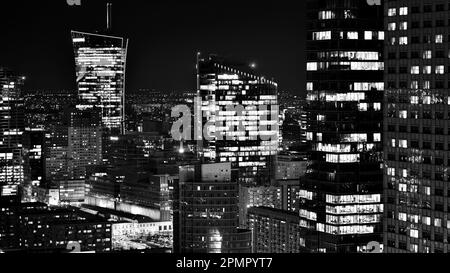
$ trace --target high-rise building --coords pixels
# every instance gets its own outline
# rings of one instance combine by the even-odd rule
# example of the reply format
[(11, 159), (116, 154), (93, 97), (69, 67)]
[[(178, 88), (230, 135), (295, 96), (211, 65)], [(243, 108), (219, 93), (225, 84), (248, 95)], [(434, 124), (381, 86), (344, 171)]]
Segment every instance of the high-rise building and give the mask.
[(184, 166), (180, 167), (179, 183), (175, 183), (174, 212), (174, 252), (179, 253), (251, 253), (251, 231), (238, 229), (239, 225), (238, 171), (232, 168), (230, 162), (222, 163)]
[(196, 137), (207, 131), (198, 143), (198, 150), (204, 161), (216, 163), (231, 162), (233, 168), (238, 168), (240, 172), (239, 179), (241, 184), (250, 185), (260, 185), (269, 184), (275, 176), (275, 159), (279, 144), (279, 112), (276, 83), (263, 77), (255, 75), (249, 65), (229, 62), (216, 56), (210, 56), (206, 58), (199, 56), (198, 65), (198, 96), (200, 101), (196, 108), (196, 114), (204, 116), (202, 122), (196, 121), (204, 127), (197, 129)]
[(46, 181), (47, 185), (59, 187), (60, 193), (60, 201), (65, 202), (79, 202), (84, 200), (85, 192), (85, 181), (87, 174), (87, 167), (102, 164), (102, 133), (100, 113), (97, 109), (89, 110), (67, 109), (65, 114), (66, 118), (62, 125), (56, 126), (50, 130), (49, 136), (46, 141), (45, 156)]
[(381, 242), (382, 227), (381, 222), (383, 208), (381, 198), (383, 190), (382, 183), (382, 108), (384, 84), (383, 77), (384, 64), (383, 59), (384, 34), (383, 19), (383, 7), (376, 1), (307, 0), (307, 105), (305, 109), (308, 113), (307, 139), (311, 147), (310, 162), (305, 179), (300, 180), (301, 186), (301, 196), (300, 213), (306, 251), (321, 252), (352, 252), (365, 251), (367, 244), (373, 241)]
[(0, 88), (1, 92), (0, 111), (0, 196), (18, 195), (20, 186), (23, 186), (25, 179), (25, 170), (24, 172), (25, 156), (23, 146), (23, 134), (25, 130), (24, 105), (23, 97), (21, 93), (25, 78), (14, 73), (4, 68), (0, 68)]
[(74, 46), (78, 92), (80, 102), (77, 107), (81, 109), (88, 109), (97, 108), (101, 110), (102, 120), (102, 126), (110, 131), (122, 133), (124, 130), (125, 108), (125, 79), (126, 63), (128, 40), (124, 38), (98, 34), (72, 31), (72, 41)]
[(399, 1), (387, 1), (384, 10), (386, 33), (385, 63), (387, 68), (385, 72), (385, 84), (387, 88), (385, 96), (384, 117), (384, 158), (385, 162), (384, 185), (385, 195), (384, 248), (386, 253), (450, 253), (449, 237), (450, 219), (448, 215), (450, 211), (450, 192), (448, 167), (450, 163), (450, 124), (448, 118), (450, 114), (449, 69), (449, 18), (450, 2), (441, 0), (425, 1)]

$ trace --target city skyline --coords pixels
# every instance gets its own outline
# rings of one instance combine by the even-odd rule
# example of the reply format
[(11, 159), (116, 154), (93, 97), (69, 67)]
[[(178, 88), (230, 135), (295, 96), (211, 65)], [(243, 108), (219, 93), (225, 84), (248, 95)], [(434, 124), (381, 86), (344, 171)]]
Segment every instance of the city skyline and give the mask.
[[(277, 5), (268, 9), (249, 0), (244, 3), (232, 2), (225, 6), (203, 1), (168, 3), (129, 3), (117, 0), (113, 2), (113, 35), (129, 39), (127, 91), (131, 92), (141, 89), (154, 89), (160, 91), (192, 92), (196, 88), (191, 76), (195, 74), (195, 60), (197, 52), (218, 54), (232, 59), (256, 64), (256, 70), (258, 74), (270, 76), (280, 83), (280, 89), (300, 95), (304, 91), (303, 46), (303, 17), (295, 16), (302, 11), (287, 3)], [(72, 75), (75, 74), (71, 49), (70, 31), (75, 30), (88, 32), (101, 31), (106, 28), (106, 1), (82, 1), (82, 6), (69, 6), (64, 0), (48, 3), (15, 1), (7, 4), (2, 3), (8, 13), (0, 19), (0, 23), (4, 24), (14, 22), (11, 28), (7, 28), (4, 37), (10, 42), (0, 45), (0, 58), (5, 66), (25, 74), (28, 78), (25, 90), (77, 90)], [(13, 20), (20, 17), (24, 20)]]

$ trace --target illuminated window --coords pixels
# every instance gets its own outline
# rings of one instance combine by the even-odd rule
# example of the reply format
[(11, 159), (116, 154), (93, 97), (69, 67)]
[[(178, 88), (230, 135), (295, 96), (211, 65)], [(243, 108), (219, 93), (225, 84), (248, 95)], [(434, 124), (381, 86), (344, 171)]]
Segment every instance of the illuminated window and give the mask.
[[(423, 84), (423, 89), (430, 89), (431, 88), (431, 84), (430, 81), (424, 81)], [(430, 104), (429, 102), (428, 104)]]
[(380, 40), (384, 40), (385, 39), (385, 35), (384, 31), (379, 31), (378, 35), (378, 39)]
[[(410, 251), (414, 253), (418, 253), (418, 245), (416, 244), (410, 244)], [(417, 232), (417, 237), (415, 237), (413, 238), (418, 238), (418, 230)], [(412, 235), (410, 236), (413, 237)]]
[(375, 133), (374, 136), (374, 142), (380, 142), (381, 140), (381, 134), (379, 133)]
[(402, 30), (407, 30), (408, 28), (408, 23), (406, 22), (401, 22), (399, 25), (399, 29)]
[(373, 38), (373, 32), (371, 31), (365, 31), (364, 34), (364, 39), (367, 40), (372, 40)]
[(436, 66), (435, 71), (436, 74), (444, 74), (445, 72), (445, 67), (442, 65), (438, 65), (440, 66)]
[(430, 66), (424, 66), (423, 69), (423, 74), (431, 74), (432, 70), (432, 67)]
[(422, 223), (426, 225), (431, 225), (431, 217), (423, 216), (422, 219)]
[(408, 7), (401, 7), (399, 10), (399, 15), (402, 16), (408, 15)]
[(408, 43), (408, 37), (404, 36), (403, 36), (399, 38), (399, 44), (402, 45), (407, 45)]
[(395, 31), (396, 29), (396, 23), (394, 22), (390, 23), (388, 25), (388, 31)]
[(380, 103), (374, 103), (374, 110), (376, 111), (380, 111), (381, 109), (382, 104)]
[(403, 119), (407, 119), (408, 117), (407, 118), (408, 112), (405, 110), (401, 110), (403, 111), (399, 111), (399, 118)]
[(398, 220), (403, 221), (407, 221), (407, 217), (406, 213), (399, 213), (398, 216)]
[(312, 82), (308, 82), (307, 85), (307, 91), (313, 91), (313, 83)]
[(389, 41), (390, 46), (391, 45), (395, 45), (396, 43), (396, 37), (391, 37)]
[(323, 134), (321, 133), (317, 133), (317, 139), (318, 141), (322, 141), (323, 139)]
[(387, 170), (387, 174), (390, 176), (395, 176), (395, 168), (388, 168)]
[(324, 31), (320, 32), (314, 32), (313, 35), (313, 40), (331, 40), (331, 31)]
[(408, 148), (408, 141), (406, 140), (399, 140), (399, 147), (402, 148)]
[(427, 50), (423, 52), (423, 59), (431, 59), (432, 57), (432, 52), (431, 50)]
[(335, 19), (335, 13), (332, 11), (320, 11), (318, 16), (319, 20), (324, 20)]
[(311, 63), (307, 63), (307, 71), (317, 71), (318, 67), (317, 63), (313, 62), (309, 62)]
[(391, 142), (391, 147), (395, 148), (396, 146), (396, 139), (392, 139)]
[(435, 37), (435, 43), (443, 43), (443, 35), (441, 34), (437, 35)]
[(358, 38), (358, 32), (348, 32), (347, 35), (347, 39), (353, 40), (357, 40)]
[(411, 74), (419, 74), (420, 72), (420, 67), (418, 66), (412, 66), (411, 69)]
[(435, 218), (434, 222), (434, 226), (437, 227), (442, 227), (442, 219), (440, 218)]
[(419, 104), (419, 97), (417, 96), (411, 96), (410, 100), (411, 98), (411, 104)]
[(388, 16), (393, 17), (391, 16), (396, 16), (397, 14), (397, 9), (395, 8), (390, 8), (388, 11)]
[(351, 19), (355, 18), (354, 14), (350, 11), (352, 10), (344, 10), (344, 19)]
[(366, 103), (360, 103), (359, 106), (359, 111), (364, 112), (364, 111), (368, 111), (368, 104)]

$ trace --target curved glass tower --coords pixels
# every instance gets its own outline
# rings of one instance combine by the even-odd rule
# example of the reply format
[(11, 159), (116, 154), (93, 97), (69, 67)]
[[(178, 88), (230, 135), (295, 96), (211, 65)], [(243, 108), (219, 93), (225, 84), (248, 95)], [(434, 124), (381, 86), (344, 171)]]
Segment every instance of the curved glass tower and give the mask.
[(123, 132), (124, 128), (125, 79), (127, 50), (128, 40), (123, 38), (104, 35), (72, 31), (72, 38), (74, 49), (76, 66), (77, 84), (80, 103), (77, 107), (80, 109), (89, 109), (96, 108), (100, 109), (102, 117), (102, 126), (107, 129), (114, 132)]

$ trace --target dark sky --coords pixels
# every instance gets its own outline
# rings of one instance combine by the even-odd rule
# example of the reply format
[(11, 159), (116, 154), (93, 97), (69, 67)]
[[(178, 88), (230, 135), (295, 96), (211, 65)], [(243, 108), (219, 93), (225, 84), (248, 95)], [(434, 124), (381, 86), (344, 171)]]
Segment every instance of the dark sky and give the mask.
[[(127, 85), (128, 91), (144, 88), (156, 89), (163, 91), (191, 91), (195, 90), (194, 73), (196, 52), (214, 53), (243, 61), (254, 62), (258, 64), (257, 72), (263, 75), (275, 78), (281, 90), (298, 93), (304, 89), (304, 1), (272, 1), (268, 3), (251, 0), (188, 0), (180, 1), (144, 0), (115, 0), (113, 9), (114, 21), (114, 34), (130, 38), (127, 69)], [(11, 0), (0, 2), (2, 13), (0, 17), (1, 34), (0, 43), (0, 66), (5, 66), (28, 76), (27, 89), (34, 90), (74, 90), (74, 63), (70, 35), (70, 30), (90, 31), (101, 30), (105, 27), (106, 15), (106, 0), (82, 0), (82, 7), (69, 7), (65, 0)]]

